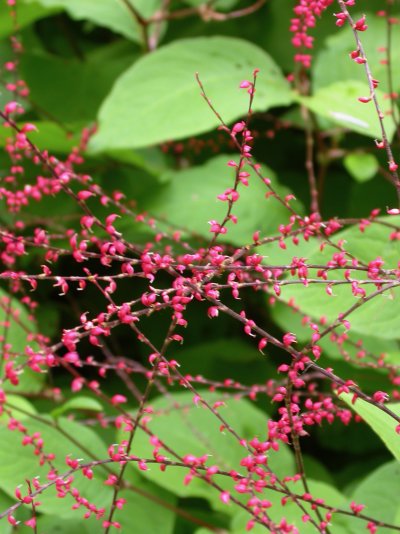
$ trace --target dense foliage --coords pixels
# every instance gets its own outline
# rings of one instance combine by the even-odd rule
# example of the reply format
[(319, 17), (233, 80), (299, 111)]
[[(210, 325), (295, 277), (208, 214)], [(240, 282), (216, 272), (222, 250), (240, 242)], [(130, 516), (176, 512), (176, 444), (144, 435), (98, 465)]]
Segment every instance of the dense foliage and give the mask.
[(0, 145), (0, 348), (0, 532), (55, 534), (123, 532), (137, 534), (189, 534), (254, 532), (350, 534), (400, 531), (400, 333), (400, 182), (398, 173), (400, 64), (399, 1), (389, 0), (0, 0)]

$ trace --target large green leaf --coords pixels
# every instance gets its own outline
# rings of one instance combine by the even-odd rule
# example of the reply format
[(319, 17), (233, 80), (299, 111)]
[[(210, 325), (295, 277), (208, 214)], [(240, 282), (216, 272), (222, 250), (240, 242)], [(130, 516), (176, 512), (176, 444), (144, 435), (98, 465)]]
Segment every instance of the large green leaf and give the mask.
[[(79, 532), (79, 534), (98, 534), (102, 531), (100, 522), (99, 521), (96, 529), (96, 523), (91, 522), (88, 524), (87, 520), (66, 519), (64, 518), (60, 522), (60, 517), (56, 516), (40, 515), (37, 518), (37, 523), (38, 531), (47, 534), (70, 534), (74, 532)], [(18, 527), (18, 534), (31, 534), (33, 529), (21, 523)]]
[[(115, 520), (121, 524), (123, 532), (133, 532), (136, 534), (147, 534), (151, 533), (164, 534), (173, 534), (176, 518), (175, 511), (169, 507), (176, 505), (176, 497), (170, 493), (166, 491), (142, 480), (139, 485), (139, 490), (149, 492), (156, 496), (154, 501), (153, 501), (141, 495), (124, 490), (119, 493), (119, 498), (124, 498), (128, 501), (122, 510), (117, 510), (115, 516)], [(166, 505), (160, 505), (161, 502)]]
[[(60, 418), (59, 423), (65, 433), (61, 434), (54, 428), (36, 420), (24, 421), (29, 433), (39, 432), (44, 441), (44, 453), (53, 452), (56, 456), (54, 463), (55, 467), (62, 473), (68, 470), (65, 459), (69, 453), (74, 458), (80, 458), (86, 461), (108, 458), (106, 447), (94, 431), (67, 419)], [(40, 466), (38, 457), (33, 454), (33, 447), (21, 445), (22, 436), (18, 431), (12, 432), (5, 428), (0, 428), (0, 488), (13, 497), (16, 486), (27, 480), (39, 475), (44, 481), (49, 469), (48, 465)], [(104, 485), (104, 481), (107, 477), (106, 471), (101, 467), (94, 470), (94, 477), (91, 481), (83, 477), (80, 473), (76, 474), (74, 484), (86, 498), (100, 507), (109, 505), (112, 493), (109, 487)], [(61, 517), (72, 518), (80, 517), (79, 513), (71, 509), (73, 502), (70, 498), (63, 502), (57, 497), (54, 487), (47, 490), (40, 498), (42, 504), (39, 511), (48, 514), (56, 514)]]
[[(179, 227), (211, 239), (210, 226), (207, 222), (213, 219), (222, 222), (227, 210), (227, 204), (216, 198), (227, 189), (233, 186), (235, 177), (234, 170), (226, 164), (232, 157), (227, 155), (220, 155), (210, 160), (204, 165), (185, 170), (166, 173), (163, 177), (167, 183), (164, 187), (160, 187), (145, 207), (152, 213)], [(262, 235), (276, 231), (280, 222), (286, 218), (289, 211), (273, 198), (266, 200), (265, 195), (267, 188), (255, 174), (250, 178), (250, 187), (240, 186), (238, 190), (240, 195), (238, 202), (234, 205), (233, 212), (238, 218), (238, 224), (228, 223), (227, 227), (228, 231), (223, 238), (238, 245), (252, 242), (252, 235), (256, 230), (260, 230)], [(270, 177), (274, 186), (283, 197), (290, 192), (278, 184), (271, 169), (263, 168), (264, 176)]]
[[(382, 521), (400, 527), (400, 507), (399, 503), (400, 485), (400, 465), (396, 460), (381, 466), (370, 474), (356, 487), (351, 496), (351, 500), (358, 504), (366, 505), (362, 513), (378, 521)], [(359, 519), (349, 517), (343, 518), (341, 520), (351, 534), (358, 534), (365, 529)], [(385, 528), (383, 531), (389, 534), (395, 534), (396, 530)]]
[[(14, 504), (14, 500), (12, 499), (6, 494), (2, 491), (0, 491), (0, 510), (3, 511), (7, 509), (13, 505)], [(6, 519), (4, 519), (0, 522), (1, 526), (1, 530), (2, 534), (9, 534), (13, 532), (14, 530), (11, 524), (8, 523)]]
[(82, 395), (78, 395), (70, 399), (64, 403), (60, 406), (51, 411), (51, 416), (56, 419), (62, 415), (67, 412), (75, 412), (76, 410), (86, 412), (101, 412), (103, 408), (102, 404), (98, 400), (94, 398)]
[[(199, 403), (198, 407), (194, 402), (194, 395), (188, 391), (160, 398), (153, 402), (154, 413), (148, 427), (155, 435), (180, 455), (192, 454), (199, 456), (206, 454), (211, 455), (206, 465), (217, 465), (222, 469), (243, 471), (239, 464), (240, 460), (246, 455), (246, 451), (229, 432), (220, 430), (221, 422), (207, 409)], [(152, 465), (148, 470), (141, 472), (148, 479), (179, 496), (183, 497), (194, 496), (206, 498), (214, 508), (228, 511), (227, 507), (220, 502), (216, 491), (202, 480), (195, 478), (188, 485), (184, 485), (183, 480), (188, 471), (181, 468), (168, 467), (164, 473)], [(265, 438), (267, 415), (243, 399), (223, 399), (227, 405), (219, 409), (221, 414), (242, 438), (251, 439), (256, 436), (261, 440)], [(280, 451), (270, 453), (269, 466), (280, 476), (285, 476), (294, 471), (293, 459), (288, 449), (281, 446)], [(138, 428), (133, 445), (134, 454), (144, 458), (152, 456), (153, 447), (149, 442), (149, 436)], [(217, 475), (215, 481), (227, 490), (232, 490), (232, 480)], [(220, 395), (202, 391), (201, 395), (211, 404), (222, 399)], [(171, 454), (163, 450), (159, 451), (172, 459)], [(125, 439), (126, 435), (120, 432), (120, 439)]]
[[(349, 53), (357, 48), (354, 39), (354, 35), (347, 26), (339, 30), (327, 39), (324, 47), (317, 55), (313, 69), (313, 85), (314, 91), (330, 85), (339, 80), (356, 80), (366, 83), (366, 75), (364, 66), (357, 64), (349, 58)], [(380, 50), (380, 46), (384, 47), (387, 40), (387, 24), (384, 17), (379, 17), (371, 12), (367, 14), (368, 30), (362, 34), (362, 43), (374, 78), (379, 80), (381, 91), (389, 92), (387, 81), (387, 66), (382, 60), (386, 57), (384, 51)], [(398, 64), (400, 60), (400, 34), (393, 30), (392, 35), (391, 53), (393, 66)], [(393, 67), (392, 71), (394, 91), (400, 89), (400, 74), (399, 69)], [(363, 14), (351, 14), (355, 20)], [(369, 1), (365, 6), (369, 8)], [(365, 7), (360, 5), (361, 9)]]
[[(68, 153), (75, 147), (79, 145), (80, 137), (79, 133), (82, 129), (84, 125), (82, 124), (73, 125), (71, 133), (55, 123), (48, 121), (29, 121), (36, 126), (37, 130), (29, 133), (28, 137), (39, 149), (54, 152)], [(8, 138), (10, 137), (10, 132), (4, 129), (0, 131), (0, 146), (4, 147)], [(21, 127), (23, 123), (19, 123), (18, 126)]]
[[(349, 334), (349, 339), (344, 340), (341, 346), (350, 359), (350, 363), (353, 363), (359, 369), (359, 362), (357, 358), (357, 354), (361, 349), (356, 343), (362, 338), (362, 349), (371, 354), (364, 357), (363, 362), (367, 362), (376, 363), (376, 357), (384, 352), (386, 356), (385, 361), (395, 364), (399, 363), (399, 356), (397, 352), (398, 345), (396, 339), (382, 339), (371, 334), (353, 335), (351, 330)], [(270, 312), (275, 322), (285, 331), (295, 332), (298, 341), (305, 344), (310, 343), (313, 332), (308, 324), (304, 324), (303, 320), (303, 314), (299, 313), (290, 306), (282, 302), (276, 302), (271, 308)], [(336, 342), (332, 341), (329, 336), (325, 336), (318, 343), (321, 347), (323, 351), (323, 355), (334, 359), (343, 361), (344, 357)], [(381, 373), (387, 373), (382, 368)], [(380, 372), (378, 367), (375, 372)], [(282, 290), (286, 293), (286, 288)], [(317, 318), (317, 314), (313, 317)]]
[(12, 298), (2, 290), (0, 290), (0, 324), (4, 325), (7, 321), (9, 325), (5, 332), (5, 340), (10, 346), (10, 352), (17, 354), (15, 362), (17, 366), (22, 366), (23, 371), (19, 376), (19, 384), (15, 386), (8, 381), (4, 382), (3, 388), (15, 392), (27, 392), (31, 393), (38, 392), (41, 388), (45, 378), (44, 374), (38, 373), (33, 371), (28, 367), (24, 366), (27, 358), (25, 349), (28, 345), (33, 348), (35, 345), (27, 338), (32, 334), (36, 333), (36, 327), (26, 308), (15, 299)]
[(24, 397), (19, 395), (7, 394), (7, 407), (8, 411), (1, 414), (0, 419), (0, 426), (7, 426), (11, 416), (12, 417), (21, 421), (29, 418), (31, 414), (35, 415), (37, 413), (36, 409), (31, 402)]
[[(135, 534), (146, 534), (153, 532), (159, 534), (172, 534), (176, 518), (174, 511), (170, 507), (176, 504), (174, 496), (159, 488), (155, 490), (154, 485), (141, 481), (140, 491), (152, 492), (155, 496), (155, 502), (141, 495), (125, 490), (119, 491), (118, 498), (127, 500), (122, 510), (118, 509), (114, 515), (114, 520), (119, 522), (123, 532), (135, 532)], [(70, 519), (53, 515), (39, 515), (38, 520), (38, 532), (45, 534), (70, 534), (74, 532), (81, 534), (102, 534), (104, 530), (102, 523), (104, 517), (97, 521), (90, 521), (83, 519)], [(32, 529), (23, 525), (18, 528), (18, 534), (32, 534)], [(2, 505), (2, 493), (0, 493), (0, 505)], [(10, 501), (9, 506), (14, 503), (8, 497), (4, 496)], [(2, 534), (8, 534), (7, 530), (1, 530)], [(1, 528), (6, 528), (5, 519)], [(75, 516), (79, 517), (79, 512), (75, 512)], [(160, 501), (166, 505), (159, 505)], [(4, 505), (0, 509), (4, 510)]]
[[(25, 5), (24, 3), (18, 2), (17, 12), (18, 28), (21, 29), (44, 17), (57, 13), (58, 9), (48, 9), (35, 0), (31, 0), (31, 3)], [(5, 7), (5, 1), (0, 12), (0, 39), (1, 39), (15, 32), (14, 21), (13, 17), (10, 14), (10, 8)]]
[[(140, 28), (135, 18), (123, 1), (119, 0), (23, 0), (28, 3), (33, 2), (38, 3), (48, 8), (58, 8), (65, 9), (72, 18), (79, 20), (88, 20), (100, 26), (105, 27), (128, 38), (140, 43), (142, 38)], [(140, 14), (145, 18), (151, 16), (161, 6), (161, 0), (129, 0), (132, 5), (137, 8)]]
[[(311, 284), (307, 287), (300, 284), (283, 286), (281, 297), (287, 302), (292, 298), (302, 312), (316, 319), (325, 316), (329, 322), (336, 320), (341, 312), (342, 314), (358, 301), (352, 294), (350, 285), (333, 286), (333, 296), (328, 296), (324, 284)], [(399, 338), (398, 319), (400, 312), (400, 302), (399, 293), (396, 289), (380, 295), (363, 304), (349, 315), (348, 319), (351, 324), (351, 331), (359, 334), (372, 335), (377, 338), (394, 339)], [(367, 263), (379, 257), (385, 261), (384, 268), (396, 268), (400, 252), (400, 242), (388, 238), (393, 230), (378, 224), (369, 226), (363, 234), (356, 225), (334, 235), (334, 241), (343, 240), (347, 251), (359, 259)], [(332, 257), (335, 250), (327, 245), (323, 252), (319, 251), (310, 255), (307, 259), (308, 263), (322, 265), (327, 263)], [(343, 279), (343, 271), (334, 271), (329, 273), (329, 279)], [(373, 292), (376, 288), (372, 286), (364, 286), (367, 295)], [(354, 278), (362, 275), (352, 272)], [(396, 222), (392, 216), (391, 222)], [(373, 332), (370, 331), (373, 324)]]
[[(375, 406), (361, 399), (357, 399), (355, 403), (352, 403), (353, 395), (342, 393), (339, 397), (343, 400), (376, 432), (396, 459), (400, 462), (400, 436), (395, 430), (398, 425), (396, 420)], [(396, 415), (400, 415), (400, 403), (388, 404), (386, 406), (392, 410)]]
[(184, 39), (165, 46), (139, 60), (120, 77), (99, 113), (99, 131), (90, 144), (95, 151), (113, 148), (142, 147), (173, 139), (179, 139), (205, 132), (217, 126), (218, 121), (201, 97), (195, 78), (195, 71), (199, 73), (208, 95), (227, 123), (246, 114), (248, 103), (247, 91), (238, 89), (240, 81), (251, 78), (254, 68), (260, 68), (254, 110), (265, 110), (271, 107), (290, 104), (292, 97), (288, 84), (279, 69), (265, 52), (251, 43), (236, 38), (220, 37)]
[[(319, 89), (311, 96), (307, 97), (298, 97), (299, 101), (315, 113), (330, 120), (332, 123), (337, 124), (345, 128), (369, 137), (381, 139), (382, 135), (376, 110), (373, 102), (365, 103), (358, 101), (359, 97), (369, 97), (369, 89), (367, 83), (354, 80), (343, 81), (341, 80)], [(388, 101), (384, 99), (384, 93), (377, 89), (375, 92), (381, 107), (383, 111), (387, 111), (389, 107)], [(391, 139), (395, 131), (395, 127), (392, 120), (386, 120), (385, 125), (387, 136)]]

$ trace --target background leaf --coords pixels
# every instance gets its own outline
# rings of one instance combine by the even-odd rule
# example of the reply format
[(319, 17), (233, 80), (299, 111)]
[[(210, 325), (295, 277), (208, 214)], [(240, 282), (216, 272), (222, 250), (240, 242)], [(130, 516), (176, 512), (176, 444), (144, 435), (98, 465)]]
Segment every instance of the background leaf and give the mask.
[[(220, 424), (210, 412), (200, 404), (196, 406), (193, 401), (193, 394), (188, 392), (178, 392), (168, 398), (159, 398), (151, 404), (155, 410), (148, 428), (180, 455), (193, 454), (197, 456), (211, 454), (208, 465), (217, 465), (222, 469), (239, 469), (240, 459), (247, 453), (229, 432), (221, 432), (219, 428)], [(183, 480), (188, 471), (181, 468), (168, 467), (164, 473), (155, 468), (140, 472), (143, 476), (180, 497), (194, 496), (206, 498), (213, 508), (220, 509), (229, 514), (231, 510), (220, 501), (216, 491), (202, 480), (195, 478), (188, 485), (184, 485)], [(226, 405), (221, 410), (221, 414), (244, 439), (251, 439), (257, 435), (260, 440), (265, 438), (266, 414), (244, 399), (225, 398)], [(279, 453), (270, 452), (269, 467), (280, 476), (294, 469), (293, 458), (288, 449), (281, 444)], [(138, 429), (135, 439), (134, 451), (137, 456), (145, 458), (151, 456), (152, 445), (150, 445), (148, 435)], [(202, 391), (201, 395), (211, 404), (221, 399), (221, 395)], [(232, 481), (221, 476), (216, 476), (215, 481), (223, 487), (232, 489)], [(122, 432), (119, 438), (124, 439)], [(137, 469), (131, 465), (130, 469)]]
[(379, 163), (377, 159), (373, 154), (369, 154), (360, 152), (354, 152), (349, 154), (344, 158), (343, 162), (346, 169), (353, 178), (359, 182), (364, 182), (372, 179), (377, 172), (379, 167)]
[[(400, 462), (400, 436), (395, 430), (398, 424), (392, 417), (373, 405), (359, 398), (355, 403), (352, 403), (352, 399), (353, 395), (342, 393), (339, 397), (343, 400), (376, 432), (396, 459)], [(400, 403), (390, 404), (385, 405), (397, 415), (400, 415)]]
[[(124, 3), (118, 0), (24, 0), (29, 3), (32, 1), (48, 8), (52, 8), (65, 9), (72, 18), (79, 20), (89, 20), (97, 25), (105, 27), (128, 38), (136, 42), (142, 42), (141, 34), (139, 26), (134, 17)], [(144, 17), (149, 17), (156, 11), (161, 4), (161, 0), (129, 0)]]
[[(162, 178), (166, 183), (165, 187), (160, 187), (145, 206), (152, 213), (179, 227), (203, 236), (209, 241), (212, 236), (208, 222), (213, 219), (222, 222), (226, 213), (226, 203), (218, 200), (217, 196), (233, 185), (235, 177), (234, 170), (226, 164), (232, 157), (228, 155), (220, 155), (213, 158), (203, 165), (186, 170), (166, 172)], [(252, 235), (256, 230), (260, 230), (261, 234), (276, 231), (280, 221), (289, 215), (287, 209), (272, 197), (266, 202), (265, 195), (268, 190), (258, 177), (252, 173), (249, 187), (239, 186), (240, 199), (233, 209), (233, 213), (238, 217), (238, 224), (227, 223), (228, 233), (220, 238), (238, 245), (252, 242)], [(290, 191), (280, 186), (271, 170), (264, 166), (262, 175), (271, 178), (274, 188), (284, 197)]]
[[(400, 490), (400, 465), (396, 460), (383, 465), (368, 475), (356, 488), (351, 495), (351, 499), (358, 504), (364, 504), (365, 506), (363, 513), (378, 520), (391, 524), (399, 525), (400, 509), (398, 497)], [(349, 517), (340, 519), (343, 525), (344, 524), (351, 534), (359, 534), (360, 530), (360, 521), (354, 518)], [(393, 529), (385, 529), (388, 533), (393, 534), (397, 531)]]
[[(328, 119), (333, 123), (341, 126), (347, 129), (369, 137), (380, 139), (382, 135), (374, 105), (372, 101), (368, 103), (362, 103), (358, 101), (359, 97), (369, 97), (369, 89), (366, 81), (363, 83), (359, 81), (345, 80), (320, 88), (311, 97), (297, 97), (300, 102), (317, 114)], [(389, 106), (383, 92), (377, 89), (375, 92), (383, 112), (388, 110)], [(395, 131), (395, 127), (392, 120), (385, 120), (385, 126), (388, 138), (391, 139)]]
[[(30, 433), (39, 432), (44, 442), (44, 452), (53, 452), (56, 456), (54, 464), (61, 474), (69, 469), (64, 460), (69, 453), (74, 458), (81, 458), (87, 461), (106, 458), (107, 454), (106, 446), (93, 430), (65, 418), (60, 418), (59, 423), (65, 434), (58, 432), (55, 428), (37, 420), (24, 420), (24, 424)], [(39, 458), (33, 454), (33, 446), (22, 446), (22, 434), (16, 431), (11, 433), (7, 428), (0, 428), (0, 488), (13, 498), (15, 489), (19, 484), (23, 484), (26, 479), (31, 479), (36, 476), (40, 476), (45, 480), (49, 469), (49, 465), (39, 466)], [(109, 487), (104, 485), (104, 481), (107, 477), (107, 472), (101, 467), (94, 470), (94, 478), (90, 481), (77, 472), (74, 484), (84, 496), (99, 507), (106, 506), (110, 501), (112, 495)], [(78, 513), (70, 508), (73, 503), (72, 497), (67, 497), (67, 501), (60, 500), (57, 496), (53, 486), (43, 494), (40, 499), (41, 503), (40, 512), (64, 518), (76, 518)], [(80, 445), (76, 444), (76, 440)]]
[[(353, 34), (344, 28), (332, 34), (326, 41), (324, 48), (317, 54), (313, 70), (313, 85), (314, 91), (330, 85), (339, 80), (357, 80), (366, 84), (365, 70), (362, 65), (358, 65), (349, 58), (349, 53), (356, 48)], [(362, 43), (374, 78), (378, 79), (381, 91), (389, 92), (387, 81), (387, 67), (382, 61), (385, 57), (380, 45), (384, 46), (387, 38), (387, 28), (385, 19), (368, 10), (370, 1), (358, 6), (365, 11), (351, 14), (355, 21), (366, 13), (368, 29), (362, 36)], [(394, 65), (400, 61), (400, 33), (393, 31), (392, 36), (392, 45), (391, 56)], [(398, 90), (400, 86), (400, 74), (397, 69), (392, 69), (394, 90)]]
[(241, 81), (252, 77), (254, 68), (260, 68), (254, 110), (266, 110), (271, 107), (291, 104), (292, 98), (288, 84), (279, 69), (265, 52), (251, 43), (239, 39), (224, 37), (207, 37), (181, 40), (165, 46), (142, 58), (120, 77), (99, 113), (99, 132), (92, 140), (91, 146), (95, 151), (113, 148), (142, 147), (173, 139), (180, 139), (208, 131), (218, 125), (218, 121), (201, 97), (199, 88), (194, 77), (198, 71), (208, 95), (227, 123), (246, 114), (248, 102), (248, 92), (237, 89)]
[[(337, 319), (338, 315), (345, 312), (356, 302), (356, 298), (352, 295), (351, 288), (344, 286), (333, 286), (333, 296), (328, 296), (325, 289), (325, 285), (317, 284), (311, 284), (306, 288), (302, 285), (283, 286), (281, 297), (287, 302), (292, 298), (302, 312), (318, 320), (324, 315), (329, 323)], [(375, 338), (392, 339), (398, 339), (398, 317), (400, 313), (400, 300), (398, 291), (394, 289), (371, 300), (352, 313), (348, 318), (351, 324), (351, 332), (364, 335), (371, 335), (371, 324), (374, 325), (373, 334)], [(377, 224), (367, 228), (363, 234), (357, 226), (352, 226), (347, 229), (335, 234), (335, 242), (342, 239), (346, 241), (346, 250), (367, 264), (378, 257), (385, 258), (385, 268), (396, 268), (398, 259), (400, 255), (400, 245), (398, 241), (389, 239), (393, 229)], [(308, 256), (308, 261), (312, 264), (323, 264), (330, 260), (335, 250), (326, 246), (323, 252), (318, 251)], [(374, 287), (364, 286), (367, 294), (374, 291)], [(334, 272), (328, 274), (328, 280), (337, 278)], [(351, 276), (356, 277), (355, 272)]]

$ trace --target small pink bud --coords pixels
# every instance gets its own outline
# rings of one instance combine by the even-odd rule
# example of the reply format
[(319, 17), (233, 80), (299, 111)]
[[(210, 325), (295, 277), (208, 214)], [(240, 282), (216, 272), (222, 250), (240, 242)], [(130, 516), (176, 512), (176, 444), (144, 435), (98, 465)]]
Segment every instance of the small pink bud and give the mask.
[(291, 344), (296, 342), (296, 335), (292, 333), (288, 332), (290, 333), (286, 333), (283, 337), (283, 342), (286, 347), (290, 346)]
[(242, 132), (245, 127), (245, 123), (242, 121), (235, 124), (232, 129), (232, 134), (235, 135)]
[(127, 402), (127, 398), (124, 396), (120, 394), (116, 394), (111, 398), (111, 402), (114, 406), (125, 403)]
[(259, 341), (258, 345), (258, 349), (261, 353), (263, 349), (264, 349), (267, 344), (268, 343), (267, 338), (263, 338)]
[(365, 23), (366, 20), (366, 16), (364, 15), (358, 20), (357, 20), (353, 26), (353, 29), (357, 31), (366, 31), (368, 27)]
[(93, 196), (93, 193), (89, 191), (85, 190), (82, 190), (77, 193), (77, 198), (82, 201), (84, 201)]
[(224, 504), (228, 504), (230, 500), (230, 493), (227, 491), (225, 491), (220, 493), (220, 499)]
[(388, 394), (382, 391), (378, 391), (374, 393), (372, 397), (375, 402), (380, 403), (388, 402), (389, 398)]
[(251, 81), (245, 80), (240, 83), (239, 88), (245, 89), (251, 87), (252, 85)]
[(212, 318), (218, 317), (219, 313), (219, 310), (217, 306), (211, 306), (208, 310), (208, 315), (211, 319)]

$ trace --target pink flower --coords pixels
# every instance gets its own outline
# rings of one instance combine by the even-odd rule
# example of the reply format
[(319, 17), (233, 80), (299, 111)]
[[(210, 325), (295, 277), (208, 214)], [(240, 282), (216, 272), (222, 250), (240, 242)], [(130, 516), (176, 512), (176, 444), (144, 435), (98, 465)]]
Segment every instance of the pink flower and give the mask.
[(368, 27), (365, 23), (366, 19), (366, 16), (364, 15), (358, 20), (357, 20), (353, 26), (353, 30), (354, 29), (357, 31), (366, 31)]
[(225, 491), (220, 493), (220, 499), (224, 504), (228, 504), (230, 501), (230, 493), (227, 491)]
[(389, 395), (386, 393), (382, 391), (376, 391), (373, 395), (372, 397), (375, 402), (379, 403), (383, 403), (388, 401), (389, 399)]
[(251, 81), (245, 80), (240, 83), (239, 88), (246, 89), (251, 87), (252, 85)]
[(286, 333), (283, 337), (283, 342), (286, 347), (290, 346), (291, 344), (296, 343), (296, 335), (292, 333), (288, 332), (290, 333)]
[(33, 517), (28, 520), (24, 522), (25, 525), (33, 529), (36, 529), (36, 517)]
[(122, 404), (127, 402), (127, 398), (124, 396), (120, 394), (115, 394), (111, 399), (111, 404), (113, 404), (115, 406)]

